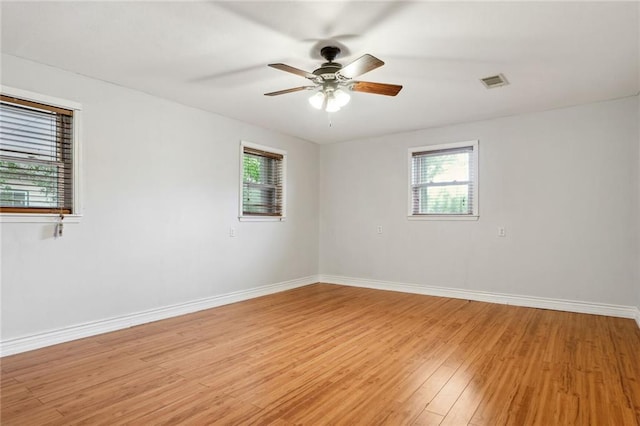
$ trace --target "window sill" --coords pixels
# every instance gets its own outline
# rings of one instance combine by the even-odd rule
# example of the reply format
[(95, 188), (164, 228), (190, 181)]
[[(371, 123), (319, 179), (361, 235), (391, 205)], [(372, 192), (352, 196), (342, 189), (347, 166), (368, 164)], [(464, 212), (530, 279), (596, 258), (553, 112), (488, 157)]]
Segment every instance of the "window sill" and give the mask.
[(263, 216), (240, 216), (238, 217), (239, 221), (245, 221), (266, 222), (280, 222), (285, 221), (285, 217)]
[[(56, 214), (21, 213), (0, 213), (0, 223), (56, 223), (60, 220), (60, 216)], [(81, 221), (82, 215), (75, 214), (71, 215), (64, 215), (63, 223), (78, 223)]]
[(476, 221), (479, 219), (479, 215), (418, 215), (410, 215), (407, 220), (416, 221), (425, 221), (423, 220), (431, 221), (435, 220), (436, 221)]

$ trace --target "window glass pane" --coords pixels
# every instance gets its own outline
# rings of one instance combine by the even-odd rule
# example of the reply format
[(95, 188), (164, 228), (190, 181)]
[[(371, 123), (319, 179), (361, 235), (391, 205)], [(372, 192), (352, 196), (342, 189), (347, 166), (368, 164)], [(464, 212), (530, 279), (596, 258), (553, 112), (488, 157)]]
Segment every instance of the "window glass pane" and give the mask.
[(73, 116), (44, 109), (36, 109), (22, 100), (13, 98), (9, 99), (3, 95), (0, 105), (0, 207), (15, 207), (41, 209), (54, 209), (67, 212), (72, 212), (73, 196), (73, 157), (72, 153), (73, 135)]
[(260, 165), (259, 158), (248, 154), (244, 154), (243, 159), (243, 181), (256, 183), (260, 182), (261, 176), (261, 169)]
[(418, 157), (419, 164), (417, 178), (415, 183), (427, 183), (431, 182), (438, 183), (442, 182), (469, 181), (469, 170), (470, 153), (466, 152), (459, 152), (458, 153), (431, 155), (426, 155)]
[(14, 157), (25, 158), (47, 161), (57, 161), (57, 140), (58, 120), (54, 113), (35, 111), (6, 104), (0, 104), (0, 123), (2, 123), (0, 130), (2, 149)]
[(2, 205), (14, 207), (27, 207), (29, 203), (28, 202), (28, 191), (18, 191), (6, 190), (2, 189), (4, 190), (0, 190), (0, 202)]
[(282, 214), (282, 160), (249, 152), (243, 152), (243, 183), (242, 206), (242, 213), (250, 215), (271, 215), (276, 216)]
[(262, 184), (275, 185), (278, 183), (278, 177), (276, 160), (271, 158), (263, 157), (251, 154), (244, 154), (243, 162), (244, 168), (243, 178), (245, 182), (249, 182)]
[(410, 149), (411, 160), (410, 189), (410, 215), (477, 215), (477, 141), (471, 141), (467, 143), (459, 143), (420, 147)]
[(274, 214), (278, 213), (278, 207), (275, 202), (276, 198), (276, 188), (268, 188), (245, 185), (243, 192), (243, 209), (244, 213), (263, 214)]
[[(58, 205), (58, 188), (59, 184), (58, 171), (58, 167), (51, 165), (33, 163), (26, 161), (6, 161), (2, 160), (0, 163), (0, 189), (3, 193), (12, 193), (21, 192), (25, 194), (24, 203), (19, 205), (21, 207), (41, 207), (56, 208)], [(9, 199), (2, 196), (2, 206), (16, 207), (15, 202), (4, 202)]]
[(421, 187), (419, 191), (419, 214), (467, 214), (471, 213), (471, 207), (469, 201), (469, 185), (450, 185)]

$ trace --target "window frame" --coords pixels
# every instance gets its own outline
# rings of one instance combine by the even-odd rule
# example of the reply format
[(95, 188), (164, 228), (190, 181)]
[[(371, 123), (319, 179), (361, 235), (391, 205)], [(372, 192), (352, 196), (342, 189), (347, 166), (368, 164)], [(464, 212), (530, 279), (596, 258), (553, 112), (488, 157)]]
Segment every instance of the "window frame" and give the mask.
[[(479, 220), (479, 170), (478, 166), (479, 152), (479, 140), (471, 140), (467, 141), (414, 147), (408, 149), (408, 212), (408, 220)], [(462, 149), (463, 148), (472, 148), (472, 154), (470, 160), (471, 171), (470, 181), (473, 185), (473, 196), (471, 200), (471, 214), (414, 214), (413, 209), (413, 185), (412, 181), (413, 173), (413, 154), (417, 152), (427, 152), (449, 150)]]
[[(238, 219), (241, 221), (284, 221), (286, 218), (287, 194), (287, 151), (242, 140), (240, 144), (239, 157), (239, 192), (238, 203), (239, 212)], [(282, 180), (282, 206), (280, 215), (274, 215), (246, 214), (243, 212), (244, 188), (244, 153), (245, 147), (248, 148), (279, 156), (282, 156), (281, 164), (282, 170), (281, 176)]]
[[(63, 214), (65, 223), (75, 223), (79, 222), (82, 216), (82, 146), (81, 128), (82, 116), (82, 105), (76, 102), (3, 85), (0, 88), (0, 93), (8, 97), (18, 98), (22, 100), (73, 111), (72, 156), (72, 212)], [(35, 212), (0, 212), (0, 222), (17, 223), (54, 223), (60, 220), (60, 213), (45, 212), (41, 213)]]

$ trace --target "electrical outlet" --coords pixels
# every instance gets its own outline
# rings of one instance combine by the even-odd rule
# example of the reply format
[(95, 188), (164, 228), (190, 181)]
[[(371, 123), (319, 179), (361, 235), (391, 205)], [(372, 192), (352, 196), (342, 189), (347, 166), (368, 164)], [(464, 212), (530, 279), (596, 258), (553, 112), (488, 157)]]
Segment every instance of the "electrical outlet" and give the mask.
[(229, 230), (229, 236), (231, 237), (235, 237), (236, 235), (236, 228), (232, 227)]
[(501, 227), (503, 226), (499, 227), (498, 228), (498, 236), (501, 237), (506, 237), (506, 231), (505, 227)]
[(378, 226), (377, 229), (377, 234), (382, 234), (383, 232), (383, 228), (382, 226)]

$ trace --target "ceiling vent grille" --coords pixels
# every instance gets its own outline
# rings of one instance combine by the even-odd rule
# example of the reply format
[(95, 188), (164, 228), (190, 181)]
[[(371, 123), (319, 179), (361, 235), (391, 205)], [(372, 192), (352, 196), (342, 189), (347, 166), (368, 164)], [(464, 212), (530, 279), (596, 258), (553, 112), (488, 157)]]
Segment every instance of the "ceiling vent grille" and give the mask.
[(486, 77), (481, 79), (482, 82), (487, 89), (489, 89), (504, 86), (509, 84), (509, 83), (503, 74), (497, 74), (497, 75)]

